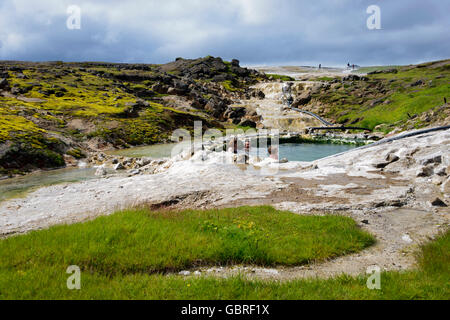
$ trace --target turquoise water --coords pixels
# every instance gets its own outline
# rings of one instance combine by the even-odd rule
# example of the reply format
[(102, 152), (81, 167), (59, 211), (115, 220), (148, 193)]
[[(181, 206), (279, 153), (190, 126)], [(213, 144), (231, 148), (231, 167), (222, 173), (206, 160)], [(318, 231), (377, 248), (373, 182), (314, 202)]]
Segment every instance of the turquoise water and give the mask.
[[(71, 168), (40, 172), (20, 177), (4, 180), (0, 180), (0, 202), (9, 199), (22, 196), (29, 192), (44, 186), (48, 186), (63, 183), (71, 183), (95, 179), (95, 168)], [(291, 161), (312, 161), (343, 152), (356, 148), (355, 146), (349, 145), (321, 144), (307, 144), (287, 143), (279, 146), (280, 152), (280, 159), (285, 158)], [(112, 154), (130, 157), (140, 157), (161, 158), (170, 157), (175, 144), (163, 144), (143, 147), (133, 148), (111, 152)], [(268, 157), (267, 149), (252, 149), (251, 154), (263, 158)]]
[(63, 183), (71, 183), (89, 180), (97, 178), (95, 174), (96, 169), (92, 168), (66, 168), (64, 169), (59, 169), (55, 170), (38, 172), (21, 177), (18, 177), (4, 180), (0, 180), (0, 202), (5, 200), (22, 196), (29, 192), (44, 186), (48, 186)]
[[(356, 146), (352, 145), (324, 144), (317, 144), (307, 143), (305, 144), (293, 143), (280, 144), (280, 158), (286, 158), (290, 161), (312, 161), (343, 152), (356, 148)], [(171, 157), (172, 151), (175, 145), (173, 144), (163, 144), (159, 145), (156, 145), (119, 150), (112, 151), (110, 154), (129, 157), (147, 157), (157, 159)], [(256, 149), (251, 152), (252, 155), (258, 155), (263, 158), (268, 156), (267, 150), (263, 149)]]
[(136, 147), (127, 149), (119, 150), (114, 150), (106, 153), (113, 155), (129, 157), (137, 157), (135, 158), (148, 157), (154, 159), (168, 158), (171, 157), (172, 150), (176, 144), (159, 144), (155, 145), (140, 147)]
[[(357, 146), (351, 145), (323, 144), (318, 144), (306, 143), (302, 144), (294, 143), (288, 143), (279, 145), (279, 158), (281, 159), (285, 158), (291, 161), (300, 161), (309, 162), (324, 158), (333, 155), (347, 151), (357, 148)], [(255, 152), (250, 153), (254, 155), (258, 154), (258, 156), (263, 158), (268, 157), (268, 152), (264, 149), (259, 149)]]

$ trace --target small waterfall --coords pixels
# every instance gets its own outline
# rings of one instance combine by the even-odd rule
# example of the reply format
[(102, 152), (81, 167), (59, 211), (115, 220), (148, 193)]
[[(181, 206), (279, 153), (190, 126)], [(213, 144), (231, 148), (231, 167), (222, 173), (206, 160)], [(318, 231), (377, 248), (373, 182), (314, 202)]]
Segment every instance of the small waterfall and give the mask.
[[(282, 131), (299, 132), (303, 131), (309, 127), (320, 126), (320, 122), (313, 117), (288, 109), (284, 103), (283, 87), (284, 83), (276, 82), (271, 82), (269, 83), (262, 83), (258, 84), (253, 87), (255, 90), (259, 90), (263, 92), (266, 97), (262, 100), (255, 98), (248, 100), (243, 100), (241, 103), (250, 109), (256, 111), (256, 113), (262, 117), (262, 123), (265, 129), (278, 129)], [(293, 97), (299, 95), (305, 90), (309, 89), (313, 84), (297, 81), (292, 84), (291, 93)]]

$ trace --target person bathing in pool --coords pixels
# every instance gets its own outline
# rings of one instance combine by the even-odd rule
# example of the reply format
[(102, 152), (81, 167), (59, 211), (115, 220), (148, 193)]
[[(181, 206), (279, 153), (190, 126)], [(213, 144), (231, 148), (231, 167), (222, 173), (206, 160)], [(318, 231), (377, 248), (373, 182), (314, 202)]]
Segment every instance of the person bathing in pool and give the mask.
[(275, 160), (279, 160), (279, 152), (277, 147), (273, 146), (269, 146), (268, 149), (269, 156), (270, 158)]

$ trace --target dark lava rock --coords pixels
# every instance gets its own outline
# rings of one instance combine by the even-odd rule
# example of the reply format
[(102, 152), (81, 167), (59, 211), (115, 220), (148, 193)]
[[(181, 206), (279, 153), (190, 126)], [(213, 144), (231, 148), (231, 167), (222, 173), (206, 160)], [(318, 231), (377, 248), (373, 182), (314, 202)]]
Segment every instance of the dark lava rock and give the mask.
[(244, 107), (229, 107), (224, 114), (224, 117), (230, 119), (239, 119), (246, 115), (246, 108)]
[(221, 117), (227, 108), (227, 104), (222, 101), (216, 98), (211, 98), (205, 106), (205, 110), (211, 113), (212, 113), (213, 116), (217, 118)]
[[(230, 80), (230, 76), (226, 74), (217, 74), (219, 75), (215, 75), (212, 79), (213, 82), (221, 82), (225, 81)], [(231, 78), (232, 80), (232, 77)]]
[(417, 174), (417, 177), (430, 177), (434, 172), (434, 168), (430, 166), (425, 166), (427, 167), (423, 167), (420, 169), (419, 170)]
[(410, 87), (420, 86), (425, 84), (423, 80), (419, 80), (415, 82), (410, 85)]
[(259, 90), (253, 90), (250, 95), (250, 97), (256, 98), (261, 100), (265, 99), (265, 95), (263, 91)]
[(407, 204), (405, 200), (402, 200), (398, 199), (400, 200), (395, 200), (383, 201), (378, 203), (374, 205), (375, 208), (388, 207), (402, 207)]
[(125, 108), (123, 112), (119, 114), (120, 117), (127, 118), (135, 118), (139, 117), (139, 111), (140, 111), (146, 107), (149, 106), (148, 102), (141, 100), (139, 100), (135, 103), (127, 103)]
[(160, 94), (167, 94), (168, 88), (167, 86), (159, 83), (155, 84), (151, 87), (151, 89), (152, 91)]
[(257, 126), (257, 124), (253, 121), (249, 119), (246, 119), (242, 120), (239, 124), (240, 126), (247, 127), (256, 128)]
[(387, 155), (386, 160), (386, 161), (390, 163), (396, 162), (401, 159), (398, 157), (400, 156), (398, 156), (393, 153), (391, 153)]
[(350, 75), (343, 77), (343, 79), (341, 80), (346, 81), (357, 81), (361, 80), (361, 77), (360, 76), (351, 74), (352, 75)]
[(8, 89), (9, 87), (9, 83), (7, 79), (3, 78), (4, 79), (0, 79), (0, 89)]
[(432, 206), (441, 207), (448, 207), (448, 205), (440, 199), (438, 198), (435, 199), (435, 200), (431, 202)]
[(439, 155), (423, 160), (421, 164), (425, 166), (431, 164), (441, 164), (442, 162), (442, 155)]
[(300, 97), (295, 98), (294, 103), (293, 101), (292, 107), (296, 108), (300, 106), (303, 106), (307, 104), (311, 101), (312, 97), (310, 92), (304, 92), (304, 93), (299, 96)]

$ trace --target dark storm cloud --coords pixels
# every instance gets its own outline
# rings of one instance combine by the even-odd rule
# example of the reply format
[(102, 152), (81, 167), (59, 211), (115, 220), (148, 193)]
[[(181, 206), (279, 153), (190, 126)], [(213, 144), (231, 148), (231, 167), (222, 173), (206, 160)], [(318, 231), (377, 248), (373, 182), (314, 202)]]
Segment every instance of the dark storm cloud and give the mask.
[[(246, 64), (317, 64), (340, 65), (350, 62), (360, 64), (403, 64), (431, 60), (450, 58), (449, 18), (445, 16), (450, 10), (450, 2), (439, 0), (418, 1), (414, 0), (319, 0), (309, 1), (287, 0), (160, 0), (110, 1), (62, 0), (3, 0), (0, 5), (0, 59), (25, 60), (106, 61), (163, 63), (179, 56), (192, 58), (209, 54), (229, 59), (236, 57)], [(71, 5), (78, 5), (82, 11), (81, 30), (70, 30), (66, 28), (67, 8)], [(366, 25), (368, 6), (374, 4), (381, 8), (381, 30), (369, 30)]]

